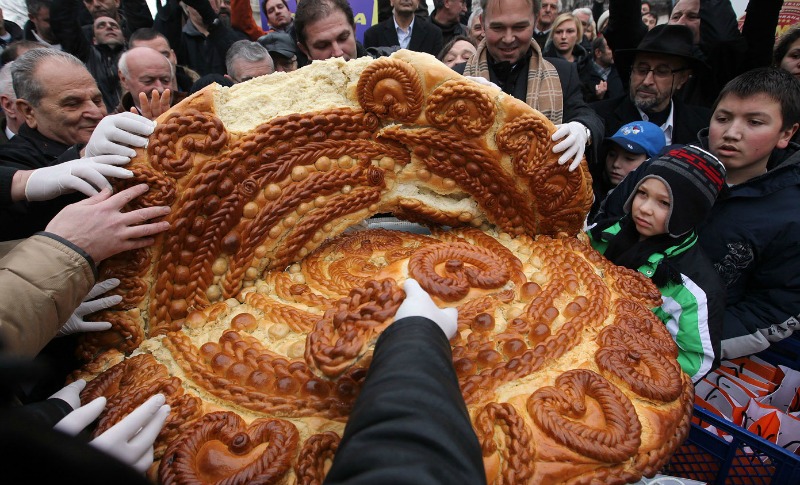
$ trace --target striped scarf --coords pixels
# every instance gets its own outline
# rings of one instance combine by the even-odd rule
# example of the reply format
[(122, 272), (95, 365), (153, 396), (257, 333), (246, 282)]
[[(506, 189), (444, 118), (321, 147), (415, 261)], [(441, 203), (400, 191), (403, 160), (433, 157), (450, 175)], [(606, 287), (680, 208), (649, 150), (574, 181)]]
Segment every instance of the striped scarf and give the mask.
[[(556, 125), (562, 123), (563, 111), (563, 95), (558, 74), (554, 66), (543, 58), (538, 44), (532, 40), (531, 45), (534, 51), (529, 64), (526, 100), (527, 104), (540, 112)], [(477, 52), (467, 63), (464, 72), (465, 76), (482, 77), (490, 81), (490, 75), (488, 66), (486, 42), (485, 40), (478, 45)]]

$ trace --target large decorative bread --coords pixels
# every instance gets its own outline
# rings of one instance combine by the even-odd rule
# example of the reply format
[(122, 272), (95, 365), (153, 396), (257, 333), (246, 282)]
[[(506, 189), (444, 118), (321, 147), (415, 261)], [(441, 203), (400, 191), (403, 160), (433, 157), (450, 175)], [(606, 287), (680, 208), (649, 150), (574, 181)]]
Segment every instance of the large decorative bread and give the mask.
[[(81, 399), (107, 396), (110, 402), (94, 433), (101, 433), (154, 393), (164, 393), (173, 410), (157, 442), (152, 478), (166, 483), (321, 483), (369, 365), (373, 344), (403, 301), (402, 282), (413, 276), (441, 305), (459, 308), (459, 333), (452, 339), (454, 364), (482, 447), (489, 483), (626, 483), (657, 471), (687, 434), (693, 388), (676, 363), (677, 349), (664, 325), (647, 309), (661, 301), (657, 289), (641, 274), (611, 265), (578, 236), (592, 196), (587, 168), (570, 173), (552, 154), (553, 125), (540, 114), (501, 92), (462, 78), (425, 54), (400, 51), (387, 59), (319, 62), (292, 74), (263, 77), (226, 90), (213, 86), (187, 99), (160, 118), (148, 149), (132, 162), (133, 183), (148, 182), (152, 188), (137, 205), (172, 205), (171, 228), (153, 247), (106, 262), (102, 271), (122, 278), (120, 307), (98, 316), (115, 324), (111, 331), (86, 337), (81, 350), (89, 362), (80, 375), (91, 379)], [(384, 230), (342, 232), (373, 214), (387, 212), (438, 227), (431, 236)]]

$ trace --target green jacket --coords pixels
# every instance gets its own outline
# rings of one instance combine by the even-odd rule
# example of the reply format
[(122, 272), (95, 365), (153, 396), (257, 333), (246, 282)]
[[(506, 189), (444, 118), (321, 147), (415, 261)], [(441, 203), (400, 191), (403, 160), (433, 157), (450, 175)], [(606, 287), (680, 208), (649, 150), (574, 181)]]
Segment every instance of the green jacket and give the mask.
[[(681, 283), (670, 282), (658, 288), (662, 294), (662, 305), (652, 310), (664, 323), (679, 348), (678, 361), (682, 369), (697, 382), (716, 366), (719, 360), (720, 336), (725, 303), (723, 286), (708, 259), (697, 244), (697, 235), (693, 233), (678, 245), (669, 248), (662, 253), (655, 253), (650, 256), (647, 263), (639, 267), (638, 271), (649, 278), (653, 276), (658, 265), (663, 259), (668, 258), (672, 267), (680, 273)], [(609, 242), (620, 230), (620, 222), (602, 231), (600, 240), (594, 238), (589, 231), (592, 246), (601, 253), (605, 253)]]

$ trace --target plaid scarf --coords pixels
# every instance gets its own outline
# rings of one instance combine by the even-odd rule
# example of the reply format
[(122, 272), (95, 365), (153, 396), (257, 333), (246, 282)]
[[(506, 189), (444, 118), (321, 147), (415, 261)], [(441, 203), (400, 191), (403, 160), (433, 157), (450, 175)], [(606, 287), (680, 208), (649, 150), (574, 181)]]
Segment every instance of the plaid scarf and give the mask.
[[(526, 104), (539, 111), (556, 125), (562, 123), (563, 111), (563, 95), (558, 74), (554, 66), (543, 58), (538, 44), (532, 39), (531, 44), (534, 51), (530, 59), (526, 98)], [(481, 77), (490, 80), (487, 56), (486, 41), (484, 40), (478, 45), (477, 52), (467, 63), (464, 72), (465, 76)]]

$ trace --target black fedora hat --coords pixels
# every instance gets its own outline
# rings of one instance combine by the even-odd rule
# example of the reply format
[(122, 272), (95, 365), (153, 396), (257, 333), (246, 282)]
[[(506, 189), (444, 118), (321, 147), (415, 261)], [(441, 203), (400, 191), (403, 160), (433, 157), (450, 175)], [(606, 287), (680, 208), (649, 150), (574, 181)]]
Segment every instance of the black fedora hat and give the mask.
[(648, 31), (639, 44), (636, 49), (621, 49), (614, 52), (614, 56), (623, 62), (631, 65), (637, 53), (646, 53), (675, 56), (687, 61), (693, 70), (708, 69), (707, 65), (693, 54), (693, 33), (687, 26), (679, 25), (661, 24)]

